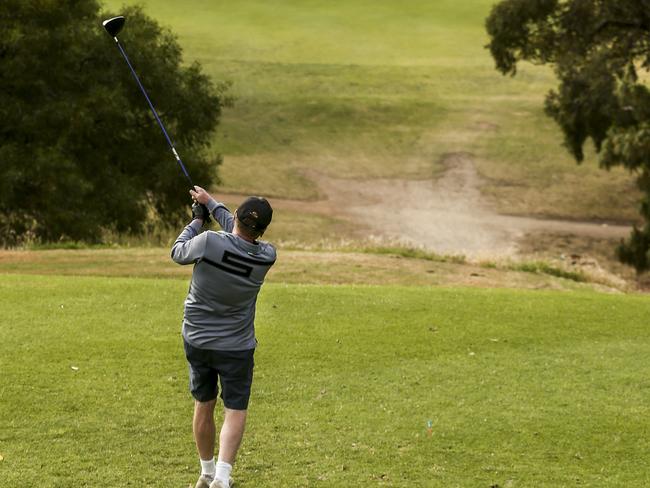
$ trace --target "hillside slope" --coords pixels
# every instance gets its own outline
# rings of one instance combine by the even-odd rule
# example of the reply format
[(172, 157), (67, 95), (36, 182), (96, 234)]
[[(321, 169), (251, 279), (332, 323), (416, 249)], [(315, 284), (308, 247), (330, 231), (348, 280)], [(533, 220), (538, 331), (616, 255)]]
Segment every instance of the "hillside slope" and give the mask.
[[(598, 169), (593, 153), (578, 167), (563, 150), (559, 131), (542, 112), (543, 96), (555, 83), (549, 69), (523, 65), (516, 79), (499, 76), (487, 51), (483, 23), (493, 0), (477, 0), (466, 2), (416, 0), (408, 3), (384, 0), (341, 2), (280, 0), (272, 3), (259, 1), (223, 2), (186, 1), (182, 7), (170, 0), (150, 0), (145, 10), (179, 35), (187, 60), (199, 60), (214, 78), (232, 80), (236, 106), (227, 110), (212, 149), (223, 154), (221, 193), (255, 193), (310, 202), (330, 200), (330, 207), (345, 208), (350, 199), (323, 189), (320, 178), (371, 182), (375, 179), (434, 180), (445, 173), (449, 154), (467, 154), (476, 172), (478, 189), (495, 212), (546, 218), (630, 223), (637, 218), (636, 206), (639, 196), (629, 175), (619, 170), (608, 172)], [(329, 213), (322, 213), (325, 234), (346, 237)], [(403, 203), (397, 193), (379, 202), (386, 210)], [(118, 9), (121, 2), (109, 1), (107, 6)]]

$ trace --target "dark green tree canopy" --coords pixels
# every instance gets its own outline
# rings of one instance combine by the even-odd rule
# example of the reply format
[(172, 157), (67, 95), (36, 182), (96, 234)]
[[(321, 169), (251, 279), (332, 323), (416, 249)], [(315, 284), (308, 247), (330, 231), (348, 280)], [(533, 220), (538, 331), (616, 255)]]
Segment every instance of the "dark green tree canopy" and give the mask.
[[(66, 239), (97, 241), (101, 228), (111, 228), (121, 232), (136, 232), (141, 229), (151, 208), (173, 220), (187, 210), (188, 186), (113, 40), (102, 28), (101, 20), (116, 14), (101, 11), (95, 0), (68, 0), (56, 2), (33, 0), (3, 0), (0, 4), (0, 171), (0, 243), (15, 244), (27, 234), (46, 241)], [(120, 35), (120, 39), (196, 183), (207, 186), (216, 182), (219, 157), (208, 158), (205, 152), (226, 101), (226, 84), (213, 84), (197, 64), (183, 65), (180, 46), (171, 32), (161, 27), (138, 8), (131, 7), (120, 13), (127, 17), (127, 25)]]
[(524, 60), (534, 63), (553, 65), (560, 85), (546, 96), (545, 111), (558, 123), (564, 133), (565, 145), (579, 163), (584, 159), (583, 148), (588, 139), (592, 140), (600, 157), (600, 163), (605, 168), (621, 165), (637, 175), (638, 185), (645, 195), (640, 209), (646, 225), (641, 229), (635, 228), (628, 242), (621, 244), (618, 251), (621, 260), (635, 267), (639, 272), (650, 269), (650, 94), (647, 83), (650, 66), (650, 0), (503, 0), (494, 6), (486, 22), (486, 27), (491, 40), (488, 46), (499, 70), (504, 74), (516, 75), (517, 62)]

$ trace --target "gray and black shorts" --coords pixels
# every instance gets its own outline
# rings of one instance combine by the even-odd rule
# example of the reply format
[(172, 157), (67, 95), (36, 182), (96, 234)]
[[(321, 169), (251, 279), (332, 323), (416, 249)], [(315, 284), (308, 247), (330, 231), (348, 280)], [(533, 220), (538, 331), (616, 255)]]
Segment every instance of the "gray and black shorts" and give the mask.
[(255, 349), (240, 351), (220, 351), (197, 348), (184, 341), (185, 354), (189, 365), (189, 387), (192, 395), (198, 402), (208, 402), (218, 397), (220, 383), (221, 389), (221, 397), (226, 408), (237, 410), (246, 410), (248, 406), (253, 376)]

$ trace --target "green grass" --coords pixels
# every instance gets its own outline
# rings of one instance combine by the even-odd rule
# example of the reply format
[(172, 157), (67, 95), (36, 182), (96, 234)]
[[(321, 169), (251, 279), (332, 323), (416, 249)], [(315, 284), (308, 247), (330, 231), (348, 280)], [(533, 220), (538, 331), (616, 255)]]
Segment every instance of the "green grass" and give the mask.
[[(440, 156), (452, 152), (473, 153), (480, 173), (487, 179), (484, 192), (494, 198), (501, 209), (512, 213), (595, 219), (634, 219), (638, 195), (625, 172), (607, 173), (597, 168), (593, 153), (583, 167), (577, 167), (562, 147), (558, 128), (542, 114), (543, 96), (555, 83), (550, 69), (522, 65), (517, 78), (503, 77), (497, 72), (486, 48), (487, 38), (482, 24), (494, 0), (474, 0), (465, 2), (418, 0), (406, 2), (356, 0), (347, 2), (282, 0), (267, 2), (251, 0), (224, 2), (188, 1), (150, 0), (145, 3), (146, 11), (177, 32), (188, 60), (198, 59), (213, 78), (232, 80), (236, 105), (226, 111), (212, 149), (225, 154), (222, 168), (223, 190), (305, 199), (319, 198), (319, 190), (313, 179), (319, 173), (346, 178), (361, 179), (380, 177), (432, 178), (441, 172)], [(123, 2), (110, 0), (106, 5), (116, 11)]]
[(370, 247), (351, 249), (363, 253), (384, 255), (397, 256), (407, 258), (438, 262), (449, 262), (459, 264), (463, 264), (467, 261), (464, 255), (442, 255), (417, 248), (403, 247), (396, 247), (380, 246)]
[(536, 261), (537, 262), (528, 262), (512, 265), (512, 269), (525, 272), (534, 273), (542, 273), (579, 282), (587, 281), (587, 277), (583, 273), (565, 270), (555, 266), (549, 265), (548, 263)]
[[(649, 422), (650, 385), (645, 366), (650, 350), (649, 299), (641, 296), (617, 296), (580, 292), (535, 292), (383, 286), (316, 286), (269, 284), (261, 292), (257, 325), (259, 344), (249, 425), (235, 473), (242, 487), (304, 486), (535, 487), (579, 486), (644, 487), (650, 482), (646, 451)], [(186, 486), (195, 481), (197, 466), (190, 425), (192, 407), (179, 334), (182, 304), (187, 288), (186, 280), (1, 275), (0, 370), (0, 487), (15, 487), (36, 479), (41, 487), (86, 486)]]

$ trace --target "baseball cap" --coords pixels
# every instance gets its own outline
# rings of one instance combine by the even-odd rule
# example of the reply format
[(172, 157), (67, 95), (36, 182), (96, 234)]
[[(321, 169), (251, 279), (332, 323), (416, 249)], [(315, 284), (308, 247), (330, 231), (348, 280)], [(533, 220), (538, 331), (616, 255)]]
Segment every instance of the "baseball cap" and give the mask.
[(243, 224), (253, 230), (259, 232), (264, 232), (272, 220), (273, 211), (271, 206), (265, 198), (256, 196), (249, 197), (237, 208), (236, 213), (237, 219)]

